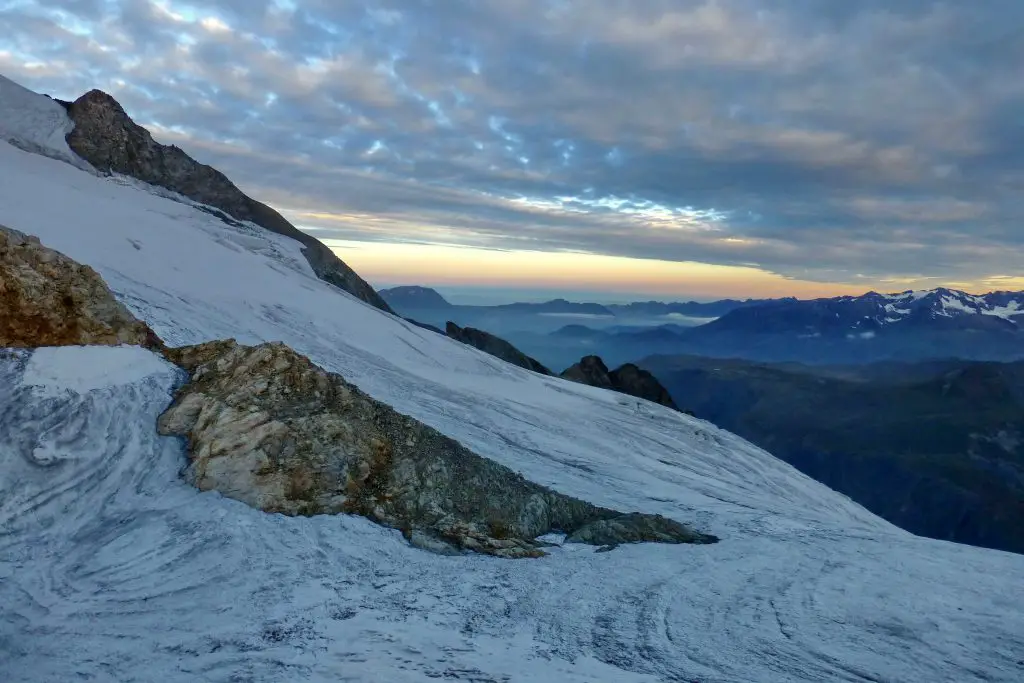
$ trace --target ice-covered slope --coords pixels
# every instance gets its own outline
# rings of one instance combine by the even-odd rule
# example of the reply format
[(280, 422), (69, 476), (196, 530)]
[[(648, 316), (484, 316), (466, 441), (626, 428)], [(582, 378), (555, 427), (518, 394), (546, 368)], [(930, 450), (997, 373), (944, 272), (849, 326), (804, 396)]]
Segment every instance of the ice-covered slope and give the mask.
[(51, 99), (31, 91), (0, 75), (0, 139), (24, 149), (65, 161), (87, 170), (89, 165), (77, 157), (66, 143), (65, 137), (73, 128), (73, 124), (62, 105)]
[[(96, 268), (124, 302), (172, 345), (232, 336), (243, 342), (281, 340), (386, 402), (545, 485), (601, 505), (659, 513), (696, 525), (723, 538), (715, 546), (632, 546), (605, 553), (567, 547), (542, 560), (513, 562), (482, 557), (441, 558), (406, 546), (399, 535), (355, 517), (298, 519), (267, 515), (212, 494), (199, 494), (179, 480), (183, 445), (154, 435), (153, 425), (177, 376), (170, 367), (125, 348), (100, 358), (72, 348), (0, 360), (0, 659), (12, 681), (103, 680), (475, 680), (928, 681), (1017, 680), (1024, 671), (1024, 610), (1014, 594), (1024, 580), (1024, 557), (913, 538), (736, 437), (678, 413), (616, 394), (530, 373), (379, 311), (315, 279), (293, 241), (258, 229), (233, 229), (200, 211), (0, 143), (0, 223), (39, 236), (44, 243)], [(107, 388), (96, 368), (123, 367)]]

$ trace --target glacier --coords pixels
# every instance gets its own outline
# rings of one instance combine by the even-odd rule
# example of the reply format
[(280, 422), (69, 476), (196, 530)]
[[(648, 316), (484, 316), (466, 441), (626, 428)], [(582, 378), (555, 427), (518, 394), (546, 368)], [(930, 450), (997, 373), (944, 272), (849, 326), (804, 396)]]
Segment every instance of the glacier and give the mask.
[[(711, 546), (626, 545), (606, 553), (568, 543), (540, 560), (511, 561), (481, 556), (440, 557), (408, 546), (398, 532), (349, 515), (294, 518), (263, 513), (214, 493), (199, 493), (179, 477), (187, 455), (181, 440), (156, 436), (155, 423), (184, 374), (138, 347), (0, 351), (0, 678), (11, 683), (55, 681), (705, 681), (1018, 681), (1024, 679), (1024, 556), (913, 537), (732, 434), (685, 415), (614, 393), (530, 373), (382, 312), (315, 278), (294, 241), (249, 225), (236, 226), (135, 182), (83, 172), (56, 151), (46, 157), (0, 141), (0, 221), (99, 271), (119, 299), (172, 346), (232, 337), (243, 343), (282, 341), (370, 394), (538, 483), (601, 506), (663, 514), (722, 538)], [(58, 117), (21, 136), (43, 146), (64, 125)]]

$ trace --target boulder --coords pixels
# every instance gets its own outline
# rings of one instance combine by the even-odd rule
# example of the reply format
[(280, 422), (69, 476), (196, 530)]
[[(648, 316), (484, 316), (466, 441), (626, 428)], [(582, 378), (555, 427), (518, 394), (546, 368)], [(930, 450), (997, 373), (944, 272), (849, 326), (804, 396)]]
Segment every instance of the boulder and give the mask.
[(96, 271), (42, 245), (38, 239), (0, 225), (0, 347), (30, 348), (48, 346), (137, 344), (154, 350), (162, 347), (160, 340), (147, 325), (137, 320), (114, 296)]

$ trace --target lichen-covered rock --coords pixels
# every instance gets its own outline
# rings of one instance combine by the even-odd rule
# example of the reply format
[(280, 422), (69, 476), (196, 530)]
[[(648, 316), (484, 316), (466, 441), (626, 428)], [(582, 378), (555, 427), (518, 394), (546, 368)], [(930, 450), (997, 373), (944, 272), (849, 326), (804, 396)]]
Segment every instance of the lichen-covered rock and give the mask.
[(66, 140), (70, 148), (99, 171), (120, 173), (172, 191), (225, 212), (235, 219), (249, 221), (273, 232), (292, 238), (303, 244), (303, 253), (318, 277), (385, 311), (392, 311), (375, 290), (319, 240), (297, 229), (275, 210), (247, 196), (222, 173), (211, 167), (198, 162), (176, 146), (165, 146), (155, 141), (147, 130), (134, 122), (112, 96), (99, 90), (91, 90), (68, 106), (68, 112), (75, 125)]
[[(596, 521), (625, 519), (621, 513), (565, 496), (530, 482), (502, 465), (477, 455), (441, 433), (374, 400), (336, 374), (326, 372), (282, 344), (270, 343), (247, 348), (229, 340), (167, 351), (167, 356), (191, 375), (157, 425), (160, 433), (187, 436), (191, 456), (185, 476), (201, 490), (214, 490), (264, 510), (288, 514), (355, 513), (401, 530), (414, 545), (436, 551), (471, 550), (503, 557), (535, 557), (544, 553), (532, 539), (549, 532), (582, 533), (581, 540), (607, 532), (585, 530)], [(679, 543), (705, 538), (680, 524), (647, 515), (631, 515), (660, 533), (634, 533), (635, 539)], [(619, 542), (629, 542), (627, 533), (618, 533)]]
[(445, 334), (450, 338), (478, 349), (514, 365), (545, 375), (552, 375), (551, 371), (533, 358), (526, 355), (506, 340), (479, 329), (468, 327), (461, 327), (449, 320), (446, 324)]
[(148, 326), (138, 320), (115, 298), (101, 278), (94, 270), (42, 245), (38, 238), (0, 226), (0, 347), (30, 348), (48, 346), (89, 345), (139, 345), (154, 349), (162, 348), (161, 342)]

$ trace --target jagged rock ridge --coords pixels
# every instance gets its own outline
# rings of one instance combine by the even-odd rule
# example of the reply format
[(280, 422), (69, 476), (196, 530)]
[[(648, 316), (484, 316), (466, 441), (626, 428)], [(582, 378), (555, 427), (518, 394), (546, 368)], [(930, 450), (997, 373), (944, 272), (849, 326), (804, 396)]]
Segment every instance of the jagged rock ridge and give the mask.
[(158, 349), (162, 344), (149, 327), (136, 319), (111, 293), (102, 279), (94, 270), (42, 245), (37, 238), (0, 225), (0, 347), (23, 347), (82, 345), (110, 345), (129, 344)]
[(561, 374), (562, 378), (588, 385), (612, 390), (621, 393), (648, 400), (673, 409), (679, 410), (669, 393), (651, 373), (631, 363), (625, 364), (611, 372), (600, 357), (591, 355), (583, 358), (577, 363), (567, 369)]
[(551, 371), (539, 362), (523, 353), (510, 343), (490, 333), (472, 327), (461, 327), (448, 320), (445, 331), (448, 337), (478, 349), (505, 361), (523, 368), (545, 375), (554, 375)]
[(624, 514), (560, 494), (530, 482), (500, 464), (474, 454), (454, 440), (368, 396), (336, 374), (318, 368), (305, 357), (276, 342), (247, 348), (228, 340), (168, 351), (169, 357), (192, 375), (159, 421), (159, 432), (188, 437), (191, 460), (186, 477), (202, 490), (215, 490), (261, 509), (288, 514), (355, 513), (399, 529), (416, 545), (440, 551), (471, 550), (504, 557), (533, 557), (544, 553), (532, 539), (551, 531), (569, 533), (569, 540), (604, 545), (629, 542), (708, 543), (716, 540), (660, 515)]
[(272, 208), (247, 196), (222, 173), (211, 167), (197, 162), (175, 145), (166, 146), (156, 142), (148, 131), (134, 122), (113, 97), (99, 90), (91, 90), (68, 107), (68, 114), (74, 122), (74, 129), (67, 135), (67, 143), (76, 154), (100, 171), (120, 173), (178, 193), (193, 200), (222, 210), (235, 219), (249, 221), (273, 232), (292, 238), (303, 244), (303, 253), (318, 277), (385, 311), (392, 311), (375, 290), (319, 240), (297, 229)]

